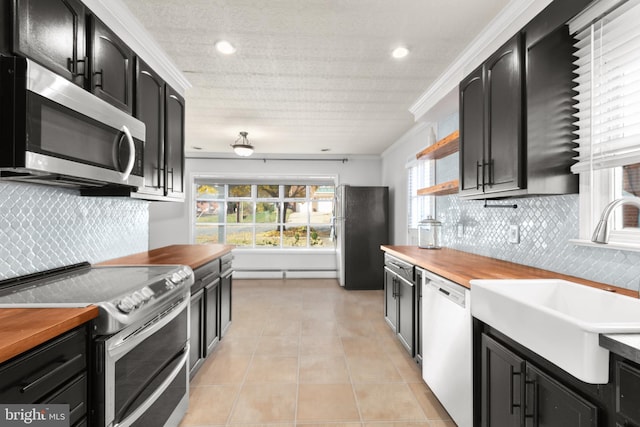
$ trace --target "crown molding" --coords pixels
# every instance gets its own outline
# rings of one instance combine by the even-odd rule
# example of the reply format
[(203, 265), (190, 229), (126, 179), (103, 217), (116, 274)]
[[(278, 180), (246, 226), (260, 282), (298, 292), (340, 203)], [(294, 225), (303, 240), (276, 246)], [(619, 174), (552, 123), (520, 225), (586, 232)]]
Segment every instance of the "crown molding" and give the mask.
[(111, 29), (142, 59), (174, 89), (184, 97), (185, 91), (192, 86), (187, 79), (164, 51), (146, 30), (143, 25), (131, 12), (121, 0), (83, 0), (84, 4), (102, 21)]
[(434, 83), (427, 89), (409, 109), (416, 121), (423, 120), (424, 116), (444, 98), (451, 95), (451, 91), (457, 91), (459, 83), (467, 74), (478, 66), (495, 51), (522, 28), (543, 9), (550, 4), (552, 0), (512, 0), (462, 52)]

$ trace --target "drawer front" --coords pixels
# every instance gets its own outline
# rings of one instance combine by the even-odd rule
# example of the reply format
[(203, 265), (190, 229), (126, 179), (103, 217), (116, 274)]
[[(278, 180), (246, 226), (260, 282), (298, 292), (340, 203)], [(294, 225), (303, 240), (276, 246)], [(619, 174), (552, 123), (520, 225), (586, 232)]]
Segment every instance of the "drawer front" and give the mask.
[(84, 327), (66, 334), (20, 356), (0, 366), (0, 377), (2, 381), (0, 385), (0, 402), (23, 403), (36, 403), (76, 375), (86, 369), (86, 331)]
[(221, 270), (223, 272), (227, 272), (227, 271), (232, 269), (233, 254), (231, 253), (227, 253), (221, 257), (221, 265), (222, 263)]
[(70, 411), (70, 425), (74, 425), (82, 420), (85, 416), (87, 412), (87, 380), (86, 375), (82, 375), (73, 381), (66, 387), (52, 396), (46, 399), (43, 403), (58, 404), (68, 404)]
[(191, 293), (194, 294), (204, 287), (208, 284), (212, 282), (220, 276), (220, 259), (216, 259), (194, 270), (194, 283), (191, 288)]
[(384, 262), (386, 267), (388, 268), (396, 274), (408, 281), (413, 283), (414, 268), (413, 264), (408, 263), (385, 253)]

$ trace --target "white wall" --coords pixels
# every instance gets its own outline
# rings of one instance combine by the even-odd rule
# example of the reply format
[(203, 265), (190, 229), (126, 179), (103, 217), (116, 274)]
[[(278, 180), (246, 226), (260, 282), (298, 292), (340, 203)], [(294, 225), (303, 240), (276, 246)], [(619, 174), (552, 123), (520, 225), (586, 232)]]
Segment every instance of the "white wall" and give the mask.
[(429, 141), (428, 137), (430, 128), (434, 125), (425, 123), (417, 124), (382, 155), (382, 185), (390, 187), (390, 243), (396, 245), (409, 245), (407, 220), (408, 194), (406, 165), (410, 159), (415, 159), (415, 155), (426, 147)]
[[(199, 175), (213, 175), (240, 176), (244, 178), (276, 176), (337, 176), (339, 184), (347, 184), (357, 186), (372, 186), (383, 185), (381, 170), (383, 160), (379, 157), (348, 157), (348, 161), (294, 160), (270, 160), (264, 161), (252, 159), (227, 158), (223, 159), (187, 158), (185, 172), (187, 191), (185, 203), (152, 202), (149, 211), (149, 245), (151, 249), (173, 244), (192, 244), (191, 220), (193, 213), (192, 190), (194, 178)], [(238, 270), (262, 268), (289, 271), (286, 277), (300, 276), (299, 272), (289, 270), (315, 270), (313, 277), (335, 277), (335, 256), (333, 250), (306, 251), (266, 250), (247, 250), (237, 249), (235, 253), (234, 267)], [(251, 277), (271, 277), (275, 274), (262, 273)], [(281, 277), (281, 273), (277, 273), (277, 277)], [(345, 156), (335, 156), (340, 159)]]

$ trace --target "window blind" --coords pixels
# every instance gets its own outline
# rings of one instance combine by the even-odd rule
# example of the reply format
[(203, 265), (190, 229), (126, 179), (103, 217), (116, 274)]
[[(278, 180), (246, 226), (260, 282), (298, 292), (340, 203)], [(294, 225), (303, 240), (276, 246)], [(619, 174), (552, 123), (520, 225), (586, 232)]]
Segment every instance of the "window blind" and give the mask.
[(576, 95), (578, 148), (577, 163), (571, 167), (574, 174), (592, 170), (615, 167), (640, 162), (640, 25), (640, 1), (600, 0), (569, 23), (570, 31), (575, 37), (577, 75), (576, 80)]
[(406, 165), (408, 176), (408, 199), (409, 203), (408, 210), (408, 228), (417, 228), (419, 222), (428, 216), (433, 215), (432, 210), (433, 196), (418, 196), (417, 191), (421, 188), (427, 187), (434, 184), (433, 164), (433, 160), (414, 160)]

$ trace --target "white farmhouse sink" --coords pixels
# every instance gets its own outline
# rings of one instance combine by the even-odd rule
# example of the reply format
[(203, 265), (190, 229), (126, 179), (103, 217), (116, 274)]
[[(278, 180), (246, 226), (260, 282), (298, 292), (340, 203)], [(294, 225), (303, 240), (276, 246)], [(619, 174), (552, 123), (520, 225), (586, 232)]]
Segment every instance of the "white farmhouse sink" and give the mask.
[(563, 280), (471, 280), (471, 311), (473, 316), (493, 327), (583, 381), (594, 384), (607, 384), (609, 377), (609, 351), (599, 346), (599, 333), (640, 333), (640, 300)]

